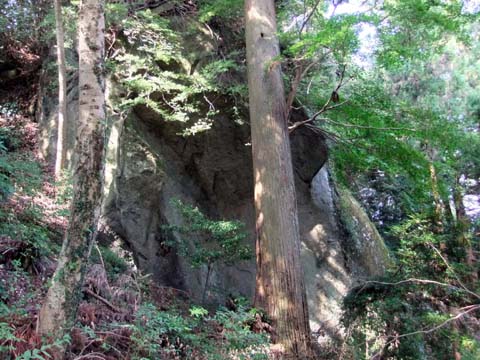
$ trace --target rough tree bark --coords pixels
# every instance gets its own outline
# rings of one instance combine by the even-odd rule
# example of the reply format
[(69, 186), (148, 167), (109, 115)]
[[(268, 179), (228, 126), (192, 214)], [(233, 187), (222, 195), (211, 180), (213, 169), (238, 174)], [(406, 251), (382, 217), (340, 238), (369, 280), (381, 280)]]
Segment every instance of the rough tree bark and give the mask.
[(280, 66), (278, 62), (279, 46), (276, 36), (276, 25), (274, 0), (246, 0), (245, 5), (249, 99), (255, 187), (256, 226), (257, 236), (257, 273), (255, 303), (266, 311), (273, 321), (276, 333), (276, 341), (284, 347), (284, 358), (301, 359), (308, 358), (311, 354), (311, 347), (307, 305), (302, 266), (300, 260), (300, 241), (294, 180), (286, 117), (286, 104)]
[(98, 218), (103, 170), (104, 126), (106, 114), (104, 91), (105, 87), (104, 76), (104, 0), (81, 0), (78, 28), (79, 34), (79, 115), (73, 172), (74, 180), (74, 194), (71, 205), (70, 219), (55, 273), (45, 301), (40, 312), (37, 331), (42, 335), (50, 334), (58, 338), (64, 334), (74, 323), (80, 297), (82, 281), (86, 263), (94, 237)]
[(55, 0), (54, 2), (56, 25), (57, 55), (57, 61), (59, 82), (58, 89), (58, 108), (57, 131), (56, 153), (55, 164), (55, 176), (58, 180), (61, 171), (64, 165), (66, 152), (65, 146), (66, 130), (65, 124), (67, 120), (67, 103), (66, 99), (67, 95), (66, 63), (64, 43), (64, 32), (61, 0)]

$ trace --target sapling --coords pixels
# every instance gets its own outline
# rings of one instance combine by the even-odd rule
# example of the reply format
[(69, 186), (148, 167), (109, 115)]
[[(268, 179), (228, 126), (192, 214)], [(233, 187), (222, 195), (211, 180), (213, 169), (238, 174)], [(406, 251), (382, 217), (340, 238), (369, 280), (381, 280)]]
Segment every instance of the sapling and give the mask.
[(171, 201), (171, 203), (180, 213), (184, 221), (182, 225), (172, 225), (163, 227), (171, 233), (176, 232), (178, 235), (167, 243), (176, 249), (179, 255), (185, 257), (194, 269), (206, 265), (207, 271), (202, 297), (202, 303), (204, 303), (209, 286), (209, 282), (214, 265), (219, 264), (230, 266), (240, 261), (253, 259), (252, 249), (244, 243), (247, 236), (245, 230), (245, 226), (242, 222), (234, 220), (213, 220), (208, 218), (196, 207), (186, 204), (177, 199)]

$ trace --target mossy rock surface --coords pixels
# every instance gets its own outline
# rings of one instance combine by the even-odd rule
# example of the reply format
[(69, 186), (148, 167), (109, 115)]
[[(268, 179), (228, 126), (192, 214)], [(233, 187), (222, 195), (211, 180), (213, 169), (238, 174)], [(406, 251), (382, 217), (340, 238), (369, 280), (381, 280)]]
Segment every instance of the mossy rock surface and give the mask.
[(344, 187), (338, 186), (337, 189), (338, 199), (338, 203), (341, 220), (349, 236), (347, 242), (347, 244), (351, 251), (351, 255), (354, 259), (364, 270), (368, 276), (379, 276), (383, 275), (390, 264), (392, 260), (389, 255), (389, 251), (382, 237), (371, 220), (369, 219), (368, 215), (361, 205), (354, 197), (350, 191)]

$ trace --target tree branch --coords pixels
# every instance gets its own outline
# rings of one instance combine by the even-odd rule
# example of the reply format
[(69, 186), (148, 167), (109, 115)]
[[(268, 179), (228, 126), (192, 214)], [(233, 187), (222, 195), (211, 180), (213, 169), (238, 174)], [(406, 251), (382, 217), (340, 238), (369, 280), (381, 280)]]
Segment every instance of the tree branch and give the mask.
[(84, 288), (83, 291), (85, 293), (95, 298), (103, 303), (108, 307), (115, 312), (120, 313), (121, 311), (121, 310), (106, 299), (92, 291), (92, 290), (88, 288)]
[[(296, 96), (298, 89), (298, 87), (303, 78), (305, 77), (312, 67), (320, 63), (324, 59), (327, 54), (323, 54), (321, 57), (310, 63), (304, 68), (303, 64), (298, 65), (296, 69), (295, 77), (293, 81), (291, 86), (291, 90), (287, 98), (286, 111), (286, 118), (288, 123), (291, 113), (292, 106)], [(303, 59), (296, 60), (300, 62)]]
[(363, 287), (358, 290), (357, 295), (361, 292), (370, 284), (393, 286), (401, 285), (410, 283), (421, 284), (426, 284), (435, 285), (443, 287), (447, 287), (455, 290), (465, 292), (479, 299), (479, 295), (474, 293), (467, 289), (462, 288), (449, 284), (427, 279), (408, 278), (408, 279), (403, 280), (395, 282), (369, 281), (365, 281)]
[(305, 73), (301, 70), (303, 69), (303, 65), (299, 65), (296, 69), (295, 76), (291, 86), (291, 90), (287, 98), (286, 107), (286, 120), (288, 125), (289, 117), (290, 119), (292, 105), (297, 92), (298, 87), (302, 79), (303, 73)]
[(463, 290), (469, 294), (477, 298), (478, 299), (480, 299), (480, 295), (470, 290), (465, 286), (447, 260), (441, 253), (432, 243), (428, 243), (428, 244), (439, 256), (445, 264), (447, 267), (452, 273)]
[[(293, 132), (295, 129), (303, 125), (313, 122), (320, 115), (325, 112), (336, 108), (341, 106), (345, 104), (348, 100), (342, 102), (334, 105), (330, 105), (332, 100), (332, 96), (330, 96), (321, 109), (308, 119), (303, 121), (297, 122), (292, 125), (288, 128), (289, 133)], [(334, 93), (338, 92), (340, 88), (341, 88), (343, 84), (346, 67), (346, 65), (343, 65), (343, 68), (340, 74), (340, 79), (335, 88), (333, 92)]]
[(299, 32), (300, 37), (305, 27), (308, 23), (314, 14), (318, 7), (322, 1), (321, 0), (317, 0), (314, 6), (309, 14), (303, 22), (301, 26)]
[[(330, 110), (337, 108), (344, 105), (344, 104), (348, 102), (348, 100), (346, 100), (340, 103), (334, 105), (328, 106), (331, 100), (329, 99), (326, 104), (327, 106), (324, 105), (321, 110), (320, 110), (313, 115), (308, 119), (301, 121), (295, 123), (291, 125), (288, 129), (290, 133), (294, 131), (297, 128), (303, 125), (313, 122), (317, 119), (318, 116), (327, 111)], [(324, 121), (330, 120), (326, 118), (322, 118), (322, 120), (326, 120)]]
[[(390, 130), (397, 131), (403, 131), (401, 130), (414, 132), (418, 130), (412, 128), (392, 127), (381, 127), (367, 126), (352, 124), (337, 122), (327, 118), (323, 118), (321, 119), (332, 124), (345, 127), (357, 128), (362, 129), (375, 130), (386, 131)], [(340, 105), (342, 104), (337, 104)]]
[(464, 309), (468, 309), (446, 320), (440, 324), (429, 329), (423, 330), (419, 330), (412, 332), (403, 334), (396, 336), (391, 340), (386, 343), (377, 353), (373, 354), (370, 358), (372, 360), (380, 360), (382, 355), (387, 347), (401, 338), (421, 334), (429, 334), (438, 330), (444, 327), (450, 323), (461, 318), (469, 313), (480, 309), (480, 304), (475, 304), (462, 308)]

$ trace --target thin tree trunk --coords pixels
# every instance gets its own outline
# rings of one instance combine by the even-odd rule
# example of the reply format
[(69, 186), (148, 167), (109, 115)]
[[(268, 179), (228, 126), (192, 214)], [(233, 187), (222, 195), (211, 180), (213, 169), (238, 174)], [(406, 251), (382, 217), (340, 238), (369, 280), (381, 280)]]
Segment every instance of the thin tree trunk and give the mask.
[(206, 296), (209, 284), (210, 277), (212, 268), (212, 264), (208, 264), (207, 267), (207, 271), (206, 278), (204, 286), (204, 289), (202, 297), (202, 305), (205, 305)]
[(471, 270), (468, 277), (468, 282), (475, 285), (478, 281), (478, 276), (475, 264), (477, 263), (477, 259), (473, 247), (471, 238), (469, 234), (472, 225), (466, 213), (465, 207), (463, 203), (463, 193), (458, 176), (456, 182), (454, 189), (454, 200), (456, 211), (456, 229), (458, 234), (457, 237), (457, 243), (465, 248), (465, 257), (464, 261), (467, 266)]
[(435, 205), (435, 222), (438, 232), (443, 232), (444, 210), (439, 190), (438, 184), (438, 180), (435, 166), (432, 160), (431, 160), (429, 165), (429, 169), (431, 182), (432, 193)]
[(444, 230), (445, 211), (443, 203), (441, 199), (438, 183), (438, 179), (434, 162), (438, 156), (437, 151), (426, 142), (425, 147), (426, 154), (429, 162), (429, 169), (431, 184), (431, 189), (435, 207), (434, 210), (434, 229), (436, 233), (442, 233)]
[(55, 0), (54, 3), (55, 10), (56, 28), (57, 52), (58, 78), (59, 83), (58, 86), (58, 110), (57, 133), (56, 155), (55, 162), (55, 176), (58, 180), (61, 171), (64, 166), (66, 151), (65, 146), (67, 114), (67, 103), (66, 99), (67, 95), (66, 64), (64, 41), (64, 32), (61, 0)]
[(278, 62), (279, 46), (276, 36), (276, 25), (274, 0), (246, 0), (245, 4), (248, 77), (251, 129), (255, 186), (256, 227), (257, 235), (257, 270), (255, 302), (257, 306), (264, 308), (272, 320), (276, 333), (276, 341), (284, 347), (285, 358), (302, 359), (309, 357), (311, 353), (310, 333), (303, 271), (300, 260), (300, 241), (294, 180), (286, 119), (286, 106), (280, 66)]
[(104, 89), (104, 0), (82, 0), (80, 7), (79, 26), (79, 115), (74, 164), (74, 194), (71, 206), (70, 220), (55, 273), (45, 301), (40, 312), (37, 331), (42, 335), (51, 334), (58, 338), (71, 328), (74, 322), (81, 294), (81, 287), (86, 263), (95, 235), (99, 211), (103, 167), (104, 125), (106, 115)]

